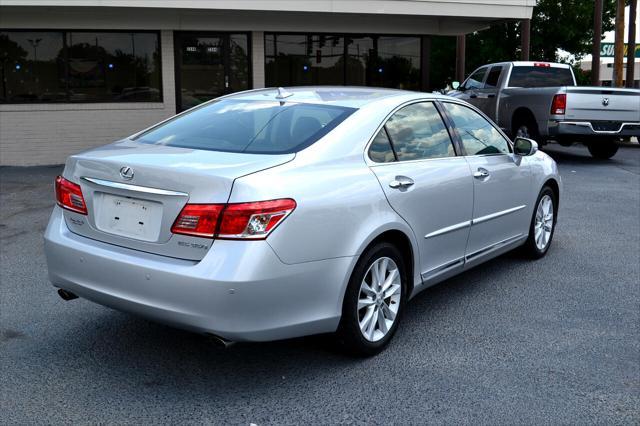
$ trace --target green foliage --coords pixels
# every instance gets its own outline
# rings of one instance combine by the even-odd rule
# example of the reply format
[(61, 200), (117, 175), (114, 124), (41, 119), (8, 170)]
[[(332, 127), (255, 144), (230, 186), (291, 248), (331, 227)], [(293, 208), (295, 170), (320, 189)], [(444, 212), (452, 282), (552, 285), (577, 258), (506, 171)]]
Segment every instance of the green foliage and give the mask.
[[(593, 36), (594, 0), (540, 0), (534, 10), (531, 23), (531, 45), (530, 56), (531, 60), (556, 61), (558, 48), (567, 51), (579, 58), (591, 52)], [(520, 22), (509, 22), (497, 24), (485, 30), (474, 33), (467, 36), (467, 68), (468, 72), (485, 63), (514, 60), (519, 59), (521, 53)], [(603, 32), (613, 30), (616, 7), (616, 0), (603, 0)]]

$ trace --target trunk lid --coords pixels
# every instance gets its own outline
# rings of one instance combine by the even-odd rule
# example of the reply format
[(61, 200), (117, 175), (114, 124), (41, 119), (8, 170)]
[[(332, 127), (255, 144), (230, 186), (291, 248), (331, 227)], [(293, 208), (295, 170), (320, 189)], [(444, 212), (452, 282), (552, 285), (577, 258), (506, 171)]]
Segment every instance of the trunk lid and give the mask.
[(567, 105), (565, 118), (569, 120), (591, 121), (636, 122), (640, 121), (640, 90), (598, 87), (567, 87)]
[(171, 226), (186, 203), (207, 204), (228, 202), (234, 179), (285, 163), (293, 159), (296, 154), (281, 154), (277, 155), (232, 153), (145, 144), (129, 140), (125, 140), (70, 157), (65, 168), (64, 177), (80, 185), (88, 210), (87, 216), (64, 210), (65, 218), (68, 226), (72, 232), (97, 240), (137, 250), (184, 259), (201, 260), (213, 243), (212, 239), (171, 234)]

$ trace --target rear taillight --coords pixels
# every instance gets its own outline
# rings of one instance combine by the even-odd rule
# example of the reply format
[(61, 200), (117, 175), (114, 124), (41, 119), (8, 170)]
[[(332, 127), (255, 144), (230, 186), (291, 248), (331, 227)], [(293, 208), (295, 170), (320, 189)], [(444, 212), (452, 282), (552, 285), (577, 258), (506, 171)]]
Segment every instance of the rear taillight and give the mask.
[(224, 205), (218, 204), (187, 204), (182, 210), (172, 227), (171, 232), (177, 234), (182, 234), (209, 238), (213, 238), (220, 215)]
[(74, 212), (86, 215), (87, 211), (85, 200), (84, 200), (80, 186), (60, 176), (57, 176), (55, 182), (55, 188), (57, 204), (63, 208)]
[(172, 228), (172, 233), (211, 238), (228, 239), (265, 239), (296, 207), (296, 202), (290, 198), (275, 200), (245, 203), (217, 204), (187, 204), (176, 220)]
[(551, 114), (556, 115), (561, 115), (565, 114), (566, 106), (566, 94), (557, 94), (553, 97), (551, 109)]

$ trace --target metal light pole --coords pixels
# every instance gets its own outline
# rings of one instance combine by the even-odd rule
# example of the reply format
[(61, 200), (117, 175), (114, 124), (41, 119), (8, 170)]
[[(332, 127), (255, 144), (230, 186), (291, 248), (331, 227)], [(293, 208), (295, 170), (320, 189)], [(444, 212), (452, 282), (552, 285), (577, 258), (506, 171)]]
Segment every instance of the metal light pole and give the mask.
[(636, 19), (638, 0), (630, 0), (630, 7), (629, 21), (628, 38), (627, 62), (626, 69), (626, 87), (630, 88), (634, 87), (634, 75), (636, 39)]

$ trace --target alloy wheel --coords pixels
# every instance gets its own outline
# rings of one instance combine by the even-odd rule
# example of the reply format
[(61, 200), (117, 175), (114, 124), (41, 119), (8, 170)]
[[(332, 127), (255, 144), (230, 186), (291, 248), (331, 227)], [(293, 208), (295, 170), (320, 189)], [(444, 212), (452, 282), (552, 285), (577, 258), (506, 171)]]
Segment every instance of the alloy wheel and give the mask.
[(382, 257), (374, 261), (367, 271), (361, 283), (357, 307), (360, 330), (364, 338), (372, 342), (378, 341), (386, 336), (396, 320), (400, 305), (402, 288), (400, 272), (395, 262), (390, 257)]
[(554, 210), (552, 197), (546, 194), (539, 201), (535, 217), (534, 236), (536, 247), (542, 251), (546, 248), (550, 240), (554, 224)]

